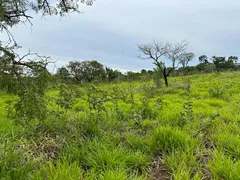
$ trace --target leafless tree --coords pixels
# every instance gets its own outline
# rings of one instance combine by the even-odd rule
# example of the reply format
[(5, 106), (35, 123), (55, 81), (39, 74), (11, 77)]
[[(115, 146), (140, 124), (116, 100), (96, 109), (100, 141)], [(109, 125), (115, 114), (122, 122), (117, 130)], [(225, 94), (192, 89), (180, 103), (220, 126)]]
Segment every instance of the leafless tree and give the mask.
[[(178, 66), (177, 61), (179, 64), (179, 60), (182, 55), (185, 51), (187, 44), (185, 41), (183, 41), (174, 45), (168, 42), (163, 42), (165, 43), (155, 40), (153, 40), (153, 42), (146, 44), (138, 44), (137, 46), (140, 52), (142, 52), (143, 56), (141, 54), (140, 58), (143, 59), (149, 59), (153, 60), (153, 64), (156, 65), (162, 74), (164, 78), (165, 85), (168, 86), (168, 79), (167, 79), (171, 72)], [(164, 60), (162, 59), (163, 57), (168, 60), (170, 60), (172, 64), (171, 67), (166, 67)]]
[(194, 53), (184, 53), (180, 56), (179, 61), (180, 65), (181, 64), (184, 69), (188, 64), (194, 57)]

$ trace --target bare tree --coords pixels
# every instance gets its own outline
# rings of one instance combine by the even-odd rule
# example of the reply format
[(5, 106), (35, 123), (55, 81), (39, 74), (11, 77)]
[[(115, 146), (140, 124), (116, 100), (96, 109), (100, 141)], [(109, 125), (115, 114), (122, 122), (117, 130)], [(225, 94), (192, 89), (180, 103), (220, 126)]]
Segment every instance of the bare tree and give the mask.
[(179, 61), (180, 65), (181, 64), (183, 68), (187, 67), (189, 62), (194, 58), (194, 53), (184, 53), (180, 56)]
[[(182, 55), (185, 51), (187, 44), (185, 41), (183, 41), (174, 45), (173, 45), (168, 42), (163, 43), (159, 41), (155, 40), (154, 39), (152, 43), (144, 44), (138, 44), (137, 46), (140, 52), (141, 51), (142, 52), (144, 56), (140, 56), (141, 59), (149, 59), (153, 60), (153, 64), (156, 65), (162, 74), (164, 78), (165, 85), (168, 86), (168, 79), (167, 79), (170, 74), (178, 65), (179, 64), (176, 65)], [(165, 57), (165, 59), (170, 60), (172, 64), (170, 67), (167, 67), (164, 61), (159, 58), (162, 58)]]

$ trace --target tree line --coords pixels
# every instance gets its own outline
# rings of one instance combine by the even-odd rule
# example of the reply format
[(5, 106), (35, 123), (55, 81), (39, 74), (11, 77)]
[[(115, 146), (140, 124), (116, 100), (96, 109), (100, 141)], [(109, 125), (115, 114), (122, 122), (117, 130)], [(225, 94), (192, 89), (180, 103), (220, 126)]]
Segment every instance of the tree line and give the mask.
[(199, 63), (195, 66), (189, 66), (189, 62), (192, 61), (195, 56), (194, 53), (186, 51), (188, 43), (184, 41), (174, 44), (167, 42), (163, 42), (155, 40), (151, 42), (143, 44), (138, 44), (137, 46), (141, 54), (139, 58), (146, 60), (150, 60), (156, 67), (152, 70), (148, 70), (142, 69), (141, 72), (135, 72), (129, 71), (124, 74), (121, 72), (108, 67), (104, 67), (101, 63), (95, 60), (89, 61), (70, 61), (69, 64), (58, 69), (54, 77), (61, 80), (63, 82), (69, 82), (81, 84), (93, 82), (113, 82), (120, 81), (143, 80), (149, 80), (154, 79), (158, 86), (161, 86), (161, 79), (163, 79), (165, 85), (168, 86), (168, 77), (171, 76), (187, 75), (199, 73), (203, 73), (216, 72), (230, 70), (236, 70), (240, 69), (237, 56), (229, 56), (228, 58), (219, 56), (213, 56), (209, 58), (205, 55), (201, 55), (198, 59)]
[[(193, 53), (185, 53), (181, 55), (179, 62), (180, 67), (174, 66), (168, 67), (167, 68), (163, 62), (154, 62), (156, 65), (154, 69), (150, 70), (143, 69), (139, 72), (127, 71), (129, 72), (123, 73), (118, 70), (109, 67), (105, 67), (99, 62), (95, 60), (89, 61), (71, 61), (65, 66), (58, 68), (56, 73), (52, 75), (54, 79), (64, 83), (68, 83), (83, 84), (94, 82), (98, 83), (107, 82), (134, 81), (135, 80), (148, 81), (154, 79), (156, 82), (158, 78), (164, 80), (170, 76), (178, 76), (195, 74), (200, 73), (207, 73), (223, 71), (235, 70), (239, 70), (240, 66), (237, 62), (239, 57), (235, 56), (229, 56), (228, 58), (219, 56), (213, 56), (209, 58), (205, 55), (201, 55), (198, 59), (199, 63), (195, 66), (188, 66), (188, 63), (193, 59), (194, 55)], [(168, 80), (164, 85), (168, 86)]]

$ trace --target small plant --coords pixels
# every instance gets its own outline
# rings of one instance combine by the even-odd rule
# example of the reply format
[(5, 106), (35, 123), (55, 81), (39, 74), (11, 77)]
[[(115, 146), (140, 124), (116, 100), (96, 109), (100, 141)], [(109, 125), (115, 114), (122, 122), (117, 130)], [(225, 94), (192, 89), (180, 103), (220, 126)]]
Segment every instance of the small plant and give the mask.
[[(14, 106), (15, 118), (16, 119), (15, 122), (19, 123), (19, 124), (27, 126), (31, 120), (36, 120), (41, 124), (47, 117), (47, 112), (46, 103), (47, 105), (45, 98), (41, 95), (37, 93), (33, 92), (29, 89), (26, 89), (24, 93), (19, 97), (19, 99)], [(9, 112), (13, 114), (10, 110)], [(10, 115), (9, 117), (11, 118), (12, 116)]]
[(190, 78), (186, 78), (186, 80), (184, 77), (184, 84), (185, 84), (184, 88), (186, 91), (189, 96), (191, 92), (191, 79)]
[(75, 97), (74, 93), (71, 88), (67, 87), (66, 85), (62, 84), (59, 88), (59, 92), (58, 96), (55, 100), (55, 101), (57, 105), (57, 110), (56, 115), (58, 115), (58, 116), (62, 114), (63, 114), (65, 118), (66, 117), (68, 110), (72, 109), (72, 108), (75, 103)]
[(181, 124), (178, 125), (181, 127), (182, 127), (187, 123), (191, 122), (194, 118), (193, 109), (193, 102), (189, 101), (184, 104), (184, 109), (180, 114), (182, 118), (183, 122), (182, 120)]
[(153, 73), (153, 77), (154, 83), (155, 83), (157, 88), (162, 88), (162, 82), (161, 78), (163, 78), (163, 76), (160, 69), (159, 68), (155, 68)]
[(211, 147), (212, 145), (211, 135), (214, 131), (214, 127), (216, 126), (217, 121), (215, 121), (216, 117), (220, 116), (218, 112), (215, 113), (213, 113), (208, 119), (201, 121), (199, 129), (197, 130), (193, 136), (196, 137), (197, 137), (201, 138), (202, 142), (202, 144), (206, 147)]
[(92, 84), (88, 90), (87, 97), (87, 102), (88, 102), (91, 115), (96, 117), (96, 120), (99, 120), (103, 118), (103, 112), (107, 114), (108, 116), (108, 113), (104, 105), (104, 103), (111, 100), (111, 98), (109, 96), (107, 91), (103, 91), (97, 88), (97, 87), (93, 85)]

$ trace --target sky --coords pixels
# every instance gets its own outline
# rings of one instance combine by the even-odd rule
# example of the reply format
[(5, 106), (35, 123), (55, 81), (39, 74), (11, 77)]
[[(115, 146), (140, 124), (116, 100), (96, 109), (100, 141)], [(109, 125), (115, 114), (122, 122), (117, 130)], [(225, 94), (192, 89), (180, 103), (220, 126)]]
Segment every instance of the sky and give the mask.
[(81, 14), (73, 13), (61, 19), (59, 16), (45, 17), (33, 14), (32, 26), (29, 24), (23, 25), (19, 25), (11, 31), (18, 43), (23, 47), (19, 51), (20, 55), (26, 53), (29, 49), (42, 55), (51, 56), (52, 60), (57, 60), (56, 65), (58, 67), (64, 66), (70, 61), (96, 60), (106, 66), (123, 71), (139, 71), (142, 69), (152, 69), (154, 66), (151, 60), (144, 60), (137, 58), (140, 54), (136, 45), (140, 43), (146, 43), (150, 42), (154, 39), (164, 42), (168, 41), (174, 44), (183, 40), (189, 41), (187, 51), (195, 53), (195, 58), (189, 65), (196, 65), (198, 61), (198, 56), (205, 54), (209, 57), (214, 55), (219, 56), (228, 56), (233, 55), (240, 56), (240, 23), (239, 19), (240, 15), (240, 0), (138, 0), (96, 0), (92, 6), (88, 7), (80, 5)]

